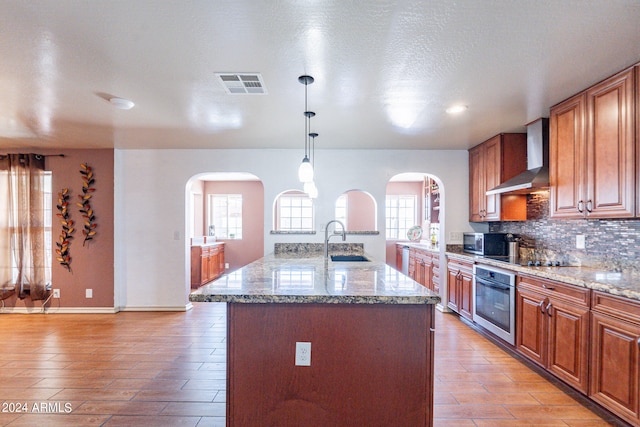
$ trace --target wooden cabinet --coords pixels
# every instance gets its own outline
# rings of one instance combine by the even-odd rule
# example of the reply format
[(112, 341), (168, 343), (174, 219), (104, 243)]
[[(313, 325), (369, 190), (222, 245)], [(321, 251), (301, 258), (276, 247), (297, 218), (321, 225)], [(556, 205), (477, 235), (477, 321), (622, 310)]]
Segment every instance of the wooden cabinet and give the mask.
[(467, 319), (472, 319), (473, 289), (472, 285), (473, 281), (473, 264), (458, 260), (449, 259), (447, 264), (448, 286), (448, 301), (447, 306)]
[[(434, 306), (429, 304), (316, 304), (230, 303), (228, 307), (227, 426), (323, 426), (340, 427), (363, 426), (433, 426), (434, 348)], [(312, 342), (311, 366), (294, 366), (295, 342), (302, 340)]]
[(485, 192), (526, 170), (527, 166), (526, 153), (526, 134), (514, 133), (500, 134), (469, 150), (469, 221), (476, 222), (511, 220), (526, 220), (526, 196), (510, 195), (511, 196), (491, 195), (487, 196)]
[(635, 157), (634, 116), (634, 67), (622, 72), (551, 108), (550, 117), (550, 202), (551, 218), (614, 218), (631, 217), (635, 215)]
[(224, 243), (218, 243), (213, 245), (200, 245), (191, 247), (191, 287), (196, 288), (202, 285), (218, 278), (224, 273), (225, 268), (224, 247)]
[(639, 395), (640, 379), (640, 303), (600, 292), (594, 291), (592, 298), (591, 325), (592, 342), (589, 396), (594, 400), (634, 425), (640, 425), (640, 399)]
[(588, 390), (589, 318), (590, 290), (549, 280), (521, 275), (518, 277), (516, 311), (516, 347), (519, 352), (580, 391), (586, 394)]
[(397, 244), (396, 245), (396, 261), (395, 259), (396, 265), (396, 270), (401, 271), (402, 271), (403, 255), (403, 246), (405, 245)]
[(432, 289), (435, 293), (440, 294), (440, 269), (439, 254), (433, 254), (432, 261)]
[[(435, 292), (439, 292), (439, 267), (435, 273), (434, 271), (434, 266), (439, 266), (439, 253), (429, 251), (429, 250), (412, 247), (410, 250), (409, 275), (412, 279), (429, 289)], [(434, 275), (438, 275), (437, 279), (434, 282)]]

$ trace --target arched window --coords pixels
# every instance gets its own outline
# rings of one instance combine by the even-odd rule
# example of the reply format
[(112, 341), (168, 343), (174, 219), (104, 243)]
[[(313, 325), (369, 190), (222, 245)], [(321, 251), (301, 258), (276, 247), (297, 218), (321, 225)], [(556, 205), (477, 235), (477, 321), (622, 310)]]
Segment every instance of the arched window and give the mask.
[(313, 200), (304, 192), (297, 190), (290, 190), (282, 193), (277, 197), (274, 208), (275, 231), (314, 231), (314, 209)]

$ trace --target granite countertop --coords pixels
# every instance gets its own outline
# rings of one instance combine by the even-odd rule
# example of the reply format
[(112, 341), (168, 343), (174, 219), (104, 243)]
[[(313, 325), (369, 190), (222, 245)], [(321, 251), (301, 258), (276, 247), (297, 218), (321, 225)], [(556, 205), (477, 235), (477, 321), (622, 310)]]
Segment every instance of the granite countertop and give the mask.
[(189, 301), (212, 302), (256, 303), (307, 303), (390, 304), (436, 304), (441, 301), (439, 296), (391, 267), (366, 255), (370, 262), (337, 262), (326, 260), (321, 256), (301, 257), (290, 254), (275, 255), (270, 254), (246, 266), (192, 292), (189, 297)]
[(635, 273), (606, 271), (594, 268), (575, 266), (547, 267), (533, 267), (507, 263), (469, 254), (446, 252), (447, 257), (501, 268), (523, 274), (552, 280), (599, 291), (640, 301), (640, 276)]
[(438, 253), (439, 249), (438, 245), (433, 245), (432, 243), (424, 241), (396, 241), (396, 245), (406, 246)]

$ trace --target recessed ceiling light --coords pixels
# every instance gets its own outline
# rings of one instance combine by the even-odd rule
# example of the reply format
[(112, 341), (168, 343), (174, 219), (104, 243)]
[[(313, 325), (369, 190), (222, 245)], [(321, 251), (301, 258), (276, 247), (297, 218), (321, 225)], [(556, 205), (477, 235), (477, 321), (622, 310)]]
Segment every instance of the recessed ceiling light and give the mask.
[(455, 105), (446, 109), (446, 112), (449, 114), (456, 114), (461, 113), (467, 110), (468, 108), (468, 106), (464, 105)]
[(134, 107), (134, 102), (130, 100), (122, 98), (116, 97), (111, 97), (110, 99), (109, 97), (109, 102), (114, 106), (119, 109), (126, 110), (128, 110)]

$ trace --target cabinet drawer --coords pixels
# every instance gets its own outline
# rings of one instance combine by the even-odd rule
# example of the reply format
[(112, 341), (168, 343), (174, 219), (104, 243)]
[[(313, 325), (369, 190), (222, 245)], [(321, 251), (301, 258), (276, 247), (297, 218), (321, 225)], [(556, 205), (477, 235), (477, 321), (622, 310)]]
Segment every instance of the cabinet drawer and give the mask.
[(450, 260), (452, 259), (448, 260), (447, 265), (448, 270), (456, 271), (456, 269), (469, 274), (473, 274), (473, 263), (468, 263), (463, 261), (455, 260)]
[(627, 321), (640, 324), (640, 303), (629, 299), (597, 291), (593, 291), (592, 298), (592, 310), (595, 311), (608, 314)]
[(518, 287), (524, 288), (528, 288), (534, 291), (550, 297), (560, 299), (583, 306), (588, 307), (590, 303), (590, 289), (580, 287), (555, 281), (529, 276), (523, 274), (518, 276)]

